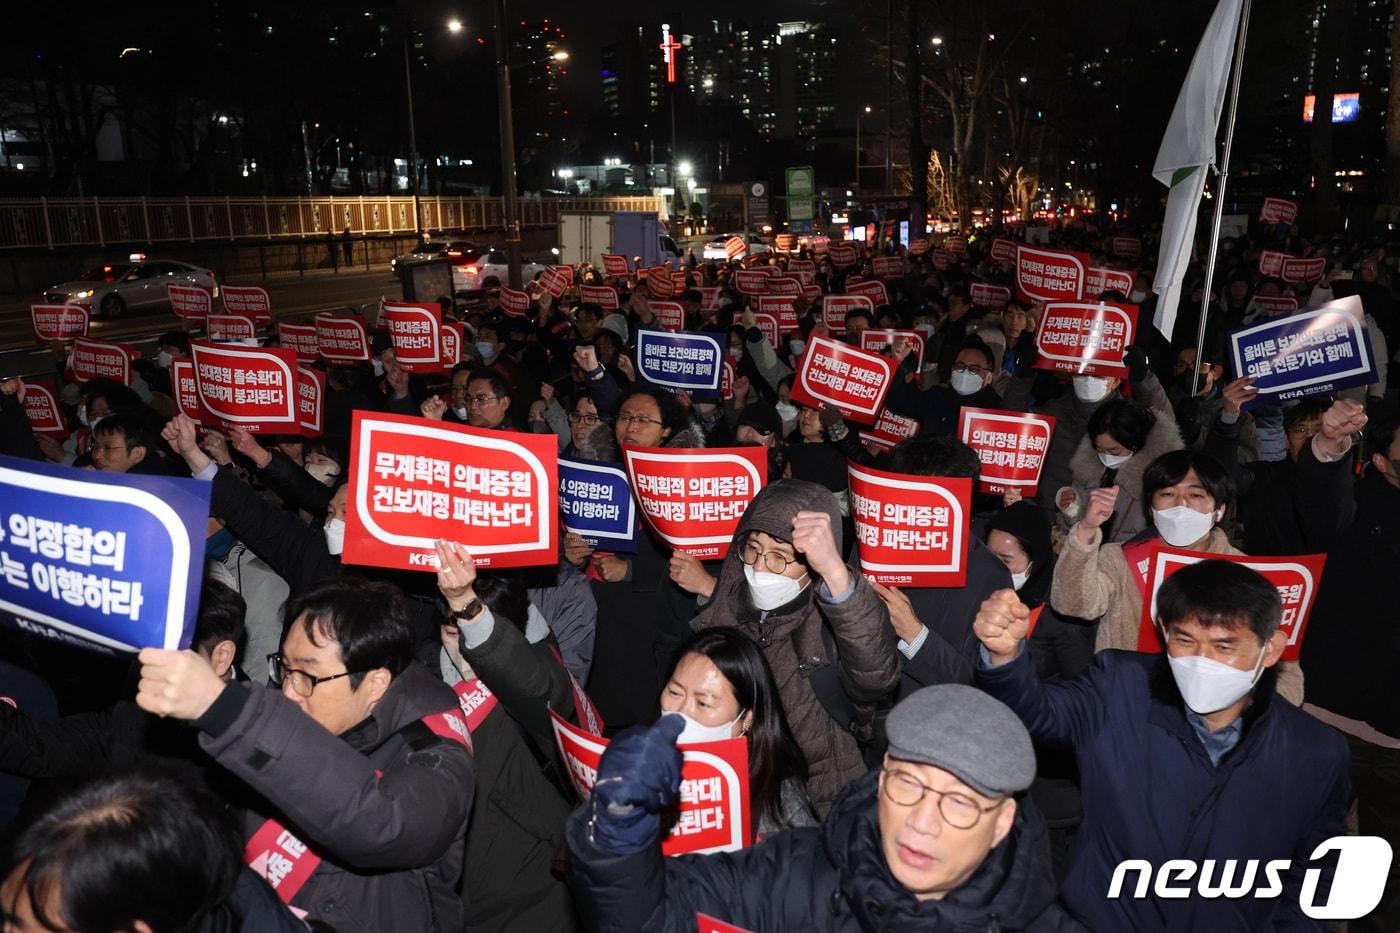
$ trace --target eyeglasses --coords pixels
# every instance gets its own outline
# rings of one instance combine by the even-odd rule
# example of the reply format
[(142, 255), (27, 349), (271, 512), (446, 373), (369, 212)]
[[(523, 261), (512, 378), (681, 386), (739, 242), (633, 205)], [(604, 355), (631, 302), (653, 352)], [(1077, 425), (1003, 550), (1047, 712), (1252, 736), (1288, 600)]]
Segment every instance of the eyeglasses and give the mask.
[(279, 652), (267, 656), (269, 668), (269, 679), (279, 688), (285, 679), (296, 694), (304, 698), (311, 697), (316, 686), (322, 683), (365, 672), (346, 672), (338, 674), (318, 677), (303, 671), (287, 667)]
[(990, 371), (990, 369), (977, 364), (971, 364), (955, 363), (952, 368), (952, 372), (957, 373), (968, 372), (980, 376)]
[(568, 415), (568, 420), (573, 424), (583, 424), (590, 427), (596, 426), (602, 419), (596, 414), (587, 414), (579, 412), (573, 412)]
[(796, 558), (789, 558), (777, 551), (763, 551), (756, 541), (750, 540), (745, 543), (741, 553), (743, 561), (756, 569), (761, 558), (767, 570), (775, 574), (781, 574), (785, 571), (789, 564), (796, 563)]
[(957, 792), (941, 792), (927, 786), (903, 770), (885, 768), (881, 770), (885, 777), (883, 785), (885, 795), (894, 804), (906, 807), (916, 806), (930, 793), (937, 795), (939, 812), (946, 823), (957, 829), (971, 829), (979, 822), (983, 814), (999, 809), (1004, 800), (984, 808), (973, 798)]
[(648, 425), (662, 426), (664, 422), (638, 414), (630, 413), (619, 413), (616, 420), (623, 425), (629, 425), (635, 423)]
[(467, 397), (468, 407), (483, 407), (501, 399), (501, 396), (485, 394), (480, 394)]
[(118, 450), (129, 450), (131, 445), (125, 444), (112, 445), (95, 445), (91, 448), (93, 452), (101, 451), (106, 455)]

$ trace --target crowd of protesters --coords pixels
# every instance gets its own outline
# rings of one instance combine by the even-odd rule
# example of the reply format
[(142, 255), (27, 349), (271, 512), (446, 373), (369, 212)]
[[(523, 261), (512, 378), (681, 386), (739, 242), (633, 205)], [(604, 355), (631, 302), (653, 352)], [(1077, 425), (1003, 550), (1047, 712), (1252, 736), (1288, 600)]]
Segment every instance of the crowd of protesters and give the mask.
[[(1045, 930), (1326, 929), (1302, 905), (1325, 902), (1331, 872), (1306, 871), (1320, 843), (1351, 832), (1400, 843), (1400, 699), (1388, 680), (1400, 662), (1400, 420), (1385, 365), (1400, 343), (1395, 305), (1399, 252), (1353, 241), (1307, 240), (1283, 228), (1222, 242), (1218, 282), (1192, 267), (1170, 336), (1155, 329), (1151, 268), (1135, 262), (1131, 290), (1089, 296), (1138, 306), (1138, 328), (1121, 377), (1059, 374), (1035, 367), (1041, 306), (1015, 297), (995, 309), (973, 305), (974, 283), (1015, 287), (1012, 263), (991, 259), (992, 236), (975, 235), (950, 264), (885, 243), (845, 268), (811, 248), (687, 266), (685, 329), (717, 335), (734, 372), (723, 399), (662, 389), (638, 377), (637, 333), (658, 326), (646, 282), (580, 266), (576, 283), (617, 286), (615, 311), (531, 286), (529, 310), (508, 315), (492, 285), (482, 307), (443, 301), (445, 319), (463, 322), (462, 362), (437, 377), (408, 374), (384, 330), (371, 327), (371, 361), (328, 367), (321, 437), (202, 431), (173, 403), (169, 363), (189, 353), (189, 333), (169, 331), (129, 384), (57, 377), (74, 429), (63, 443), (29, 428), (20, 379), (0, 382), (0, 453), (99, 471), (188, 477), (211, 484), (203, 592), (191, 651), (144, 650), (128, 665), (5, 631), (0, 669), (0, 908), (5, 930), (694, 930), (700, 913), (752, 930)], [(769, 480), (745, 511), (724, 560), (703, 562), (643, 529), (635, 554), (612, 553), (562, 529), (555, 565), (480, 571), (458, 541), (438, 541), (435, 572), (386, 571), (344, 563), (352, 413), (391, 412), (481, 429), (555, 435), (561, 456), (617, 462), (622, 448), (765, 447)], [(963, 587), (885, 587), (862, 573), (848, 494), (849, 462), (925, 478), (979, 477), (981, 461), (955, 432), (963, 407), (1047, 413), (1056, 419), (1037, 497), (975, 495)], [(1306, 307), (1358, 294), (1380, 377), (1370, 385), (1284, 404), (1253, 404), (1253, 380), (1229, 372), (1228, 332), (1266, 317), (1280, 294)], [(925, 339), (922, 367), (904, 339), (884, 349), (896, 366), (887, 409), (917, 422), (917, 433), (895, 446), (871, 442), (834, 407), (802, 405), (791, 386), (813, 337), (853, 340), (867, 327), (917, 330)], [(677, 800), (681, 743), (747, 736), (753, 845), (721, 854), (662, 857), (663, 822)], [(1155, 597), (1157, 653), (1138, 652), (1144, 592), (1134, 561), (1157, 542), (1214, 555), (1328, 555), (1299, 661), (1285, 661), (1279, 593), (1241, 563), (1208, 559), (1172, 574)], [(1286, 862), (1276, 890), (1220, 898), (1153, 893), (1108, 895), (1121, 862), (1221, 866)], [(816, 295), (796, 298), (797, 329), (771, 343), (734, 273), (811, 258)], [(582, 805), (556, 755), (550, 712), (579, 725), (596, 712), (612, 740)], [(871, 276), (879, 254), (905, 260), (884, 305), (850, 312), (832, 335), (821, 300)], [(1321, 280), (1297, 286), (1257, 272), (1264, 248), (1327, 260)], [(465, 737), (431, 725), (482, 685), (496, 701)], [(1054, 231), (1054, 242), (1112, 266), (1111, 233), (1080, 224)], [(1350, 930), (1400, 930), (1400, 883), (1393, 867), (1381, 902)]]

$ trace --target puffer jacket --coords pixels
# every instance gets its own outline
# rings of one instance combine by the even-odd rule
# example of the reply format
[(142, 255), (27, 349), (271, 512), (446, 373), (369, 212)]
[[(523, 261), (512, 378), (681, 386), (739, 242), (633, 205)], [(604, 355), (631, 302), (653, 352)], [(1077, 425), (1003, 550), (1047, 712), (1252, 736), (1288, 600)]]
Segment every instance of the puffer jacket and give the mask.
[(849, 786), (836, 801), (823, 826), (780, 833), (751, 848), (732, 853), (662, 858), (657, 843), (626, 856), (610, 856), (595, 848), (588, 837), (588, 807), (578, 807), (568, 825), (572, 884), (580, 911), (590, 929), (612, 933), (688, 933), (695, 930), (697, 911), (752, 931), (929, 931), (935, 933), (1082, 931), (1057, 905), (1043, 818), (1022, 798), (1010, 832), (963, 884), (940, 900), (919, 901), (891, 875), (883, 854), (878, 819), (878, 774), (871, 772)]
[(421, 720), (445, 712), (461, 717), (454, 692), (416, 661), (395, 677), (367, 719), (339, 736), (333, 735), (275, 689), (230, 683), (196, 723), (202, 749), (263, 799), (246, 813), (245, 829), (249, 839), (270, 819), (275, 819), (322, 859), (291, 901), (314, 924), (343, 933), (368, 933), (387, 930), (460, 931), (464, 916), (455, 888), (463, 866), (463, 841), (475, 783), (473, 757), (464, 743), (437, 735)]
[[(875, 707), (892, 697), (901, 676), (897, 641), (883, 603), (863, 575), (851, 570), (852, 591), (839, 603), (817, 579), (790, 602), (770, 611), (759, 611), (751, 602), (740, 549), (749, 532), (761, 531), (786, 541), (792, 538), (792, 520), (799, 511), (824, 511), (829, 515), (839, 554), (842, 545), (840, 516), (834, 495), (822, 486), (798, 480), (781, 480), (760, 491), (741, 519), (709, 603), (691, 623), (695, 630), (732, 625), (757, 642), (770, 666), (793, 734), (811, 766), (808, 784), (819, 813), (825, 813), (841, 788), (867, 770), (855, 736), (832, 716), (818, 691), (836, 675), (840, 690), (853, 709), (853, 723), (872, 720)], [(829, 630), (830, 640), (823, 638), (823, 627)]]
[[(1141, 505), (1143, 474), (1151, 463), (1163, 454), (1184, 447), (1176, 422), (1159, 416), (1150, 431), (1142, 449), (1116, 471), (1114, 483), (1119, 489), (1113, 515), (1103, 527), (1107, 529), (1107, 541), (1120, 543), (1131, 540), (1147, 528), (1148, 524)], [(1099, 487), (1106, 470), (1086, 430), (1070, 462), (1071, 481), (1069, 486), (1076, 498), (1069, 508), (1059, 509), (1060, 530), (1067, 532), (1079, 518), (1087, 505), (1090, 492)]]
[[(1055, 612), (1099, 623), (1095, 645), (1096, 652), (1112, 649), (1137, 651), (1142, 609), (1142, 591), (1123, 553), (1124, 544), (1103, 544), (1101, 529), (1096, 529), (1091, 543), (1083, 546), (1072, 533), (1066, 537), (1055, 567), (1050, 600)], [(1296, 661), (1282, 661), (1277, 664), (1277, 694), (1297, 707), (1303, 700), (1303, 674)], [(1204, 551), (1213, 554), (1242, 555), (1229, 542), (1225, 532), (1218, 527), (1212, 529)], [(1156, 534), (1154, 528), (1139, 535), (1136, 543), (1146, 541)]]

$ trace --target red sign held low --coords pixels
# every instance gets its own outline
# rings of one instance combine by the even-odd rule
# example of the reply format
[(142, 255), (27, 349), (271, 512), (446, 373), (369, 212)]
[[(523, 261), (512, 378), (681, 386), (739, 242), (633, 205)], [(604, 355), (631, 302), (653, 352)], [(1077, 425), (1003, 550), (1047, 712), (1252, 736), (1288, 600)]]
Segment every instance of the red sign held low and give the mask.
[(896, 341), (902, 339), (909, 341), (916, 356), (916, 371), (922, 371), (925, 348), (925, 336), (922, 331), (914, 330), (868, 328), (860, 333), (860, 347), (878, 353), (884, 353), (890, 350)]
[(990, 251), (991, 258), (997, 262), (1015, 262), (1017, 244), (1010, 240), (998, 238), (993, 240)]
[(815, 408), (825, 403), (840, 409), (848, 419), (864, 424), (874, 424), (894, 377), (895, 365), (893, 361), (881, 355), (813, 335), (809, 340), (801, 361), (797, 366), (797, 377), (791, 389), (793, 400)]
[(874, 274), (880, 279), (900, 278), (904, 273), (904, 261), (902, 257), (896, 256), (880, 256), (874, 258), (873, 263)]
[(684, 319), (685, 311), (684, 307), (680, 302), (672, 301), (652, 301), (648, 304), (655, 317), (655, 325), (665, 330), (673, 332), (678, 332), (684, 329)]
[(1321, 279), (1325, 271), (1326, 265), (1326, 259), (1322, 257), (1310, 258), (1303, 258), (1285, 257), (1282, 262), (1279, 276), (1288, 284), (1312, 283)]
[(185, 358), (172, 360), (170, 368), (173, 398), (179, 411), (198, 424), (204, 424), (208, 419), (200, 404), (197, 384), (192, 360)]
[(1251, 300), (1252, 304), (1266, 317), (1273, 317), (1295, 313), (1299, 308), (1299, 303), (1297, 298), (1293, 296), (1268, 296), (1254, 295)]
[(287, 349), (232, 346), (194, 340), (191, 344), (191, 355), (200, 407), (207, 415), (206, 424), (226, 429), (236, 427), (250, 433), (301, 433), (297, 399), (297, 364), (295, 352)]
[(846, 332), (846, 317), (852, 310), (861, 310), (870, 315), (873, 321), (874, 311), (874, 302), (869, 296), (844, 294), (846, 295), (825, 295), (822, 300), (822, 320), (831, 333), (839, 335)]
[(910, 256), (919, 256), (928, 253), (931, 247), (931, 242), (927, 239), (917, 239), (909, 242), (907, 249)]
[(320, 358), (317, 336), (317, 329), (314, 324), (304, 325), (279, 322), (277, 326), (278, 342), (282, 347), (294, 350), (299, 361), (312, 362)]
[(846, 293), (850, 295), (862, 295), (867, 297), (878, 307), (888, 305), (890, 302), (884, 282), (876, 280), (864, 280), (853, 282), (847, 282)]
[(221, 295), (226, 312), (232, 315), (240, 315), (250, 318), (259, 327), (271, 322), (272, 314), (270, 295), (264, 286), (250, 286), (224, 285), (221, 290)]
[(895, 414), (887, 408), (881, 411), (879, 418), (870, 431), (859, 432), (859, 438), (885, 449), (892, 448), (904, 440), (915, 436), (920, 428), (918, 420)]
[(462, 543), (478, 566), (502, 567), (550, 564), (557, 562), (557, 442), (552, 436), (478, 429), (415, 417), (355, 411), (353, 418), (349, 500), (343, 560), (350, 564), (428, 571), (436, 570), (435, 540), (444, 538)]
[(757, 310), (761, 313), (771, 314), (775, 319), (781, 332), (797, 331), (799, 326), (794, 303), (794, 296), (780, 295), (765, 295), (757, 297)]
[(682, 449), (632, 447), (624, 446), (624, 459), (631, 488), (649, 525), (665, 543), (705, 561), (725, 557), (741, 516), (767, 478), (766, 448), (758, 447)]
[(440, 336), (441, 340), (441, 358), (442, 368), (449, 369), (462, 362), (465, 342), (465, 328), (463, 322), (445, 322), (442, 327)]
[(933, 249), (932, 256), (932, 264), (935, 270), (944, 271), (951, 269), (957, 262), (958, 256), (949, 250), (941, 248)]
[(830, 242), (828, 256), (833, 265), (839, 268), (844, 268), (854, 265), (858, 259), (858, 253), (856, 245), (850, 241)]
[(299, 423), (304, 435), (313, 437), (321, 435), (324, 431), (324, 401), (326, 389), (326, 376), (323, 371), (304, 366), (298, 365), (297, 372), (297, 395)]
[(555, 299), (559, 299), (573, 283), (574, 274), (571, 266), (554, 265), (546, 268), (539, 278), (540, 285)]
[(501, 286), (499, 294), (501, 307), (503, 312), (512, 316), (523, 317), (527, 315), (530, 307), (531, 297), (527, 291), (514, 289), (507, 286)]
[(1001, 286), (978, 282), (970, 284), (970, 299), (973, 307), (1001, 310), (1008, 304), (1011, 298), (1011, 289)]
[(866, 467), (850, 462), (849, 467), (851, 517), (854, 523), (861, 568), (869, 577), (884, 585), (958, 587), (966, 583), (971, 490), (971, 480), (965, 477), (952, 478), (903, 475)]
[(797, 296), (801, 294), (803, 286), (802, 282), (794, 276), (770, 275), (767, 285), (767, 294), (782, 296)]
[(1265, 225), (1286, 224), (1292, 225), (1296, 220), (1299, 210), (1299, 205), (1295, 202), (1280, 198), (1266, 197), (1261, 209), (1260, 219)]
[(1102, 376), (1126, 377), (1128, 370), (1122, 359), (1135, 338), (1137, 310), (1135, 306), (1107, 303), (1073, 302), (1053, 302), (1046, 305), (1041, 325), (1036, 334), (1037, 359), (1033, 367), (1053, 371)]
[(371, 357), (371, 347), (364, 319), (358, 315), (343, 317), (336, 317), (329, 314), (318, 314), (315, 319), (318, 352), (322, 360), (333, 363), (344, 363), (367, 362)]
[(1137, 259), (1141, 254), (1142, 247), (1141, 240), (1135, 237), (1123, 236), (1112, 237), (1112, 250), (1115, 255), (1128, 259)]
[(30, 308), (33, 331), (38, 342), (64, 341), (86, 336), (90, 325), (90, 312), (86, 308), (76, 305), (54, 304), (32, 304)]
[(946, 238), (942, 247), (960, 256), (966, 253), (968, 244), (966, 236), (954, 235)]
[(166, 287), (168, 300), (174, 314), (184, 320), (202, 321), (211, 313), (212, 299), (210, 291), (198, 286), (168, 284)]
[(776, 249), (783, 252), (790, 252), (797, 249), (798, 239), (795, 234), (785, 233), (776, 235), (775, 240)]
[(64, 436), (67, 432), (56, 393), (50, 379), (27, 377), (22, 380), (23, 388), (23, 407), (31, 428), (36, 433)]
[(1089, 271), (1084, 290), (1084, 298), (1096, 299), (1103, 293), (1109, 291), (1115, 291), (1126, 297), (1131, 291), (1134, 280), (1134, 274), (1128, 271), (1099, 267), (1091, 267)]
[(408, 373), (438, 373), (442, 371), (441, 309), (439, 305), (384, 300), (382, 319), (390, 335), (397, 361)]
[(76, 381), (83, 382), (96, 378), (113, 379), (125, 385), (131, 385), (131, 364), (137, 353), (131, 348), (123, 344), (81, 337), (74, 340), (71, 364)]
[(1054, 417), (1048, 416), (964, 407), (959, 415), (959, 438), (977, 453), (982, 465), (979, 477), (978, 492), (1001, 494), (1012, 488), (1017, 489), (1026, 499), (1035, 496), (1044, 462), (1054, 430)]
[(656, 267), (651, 269), (645, 279), (646, 286), (648, 295), (652, 298), (665, 299), (672, 297), (676, 291), (675, 284), (671, 277), (667, 267)]
[(605, 310), (617, 310), (620, 306), (618, 292), (616, 288), (609, 286), (580, 285), (579, 289), (580, 295), (580, 302), (586, 304), (594, 304)]
[(1259, 263), (1259, 275), (1264, 276), (1280, 276), (1285, 259), (1292, 258), (1283, 252), (1266, 250), (1260, 252)]
[(759, 295), (767, 292), (769, 277), (766, 272), (756, 269), (741, 269), (734, 272), (733, 283), (736, 290), (745, 295)]
[(206, 319), (205, 324), (208, 340), (216, 342), (224, 342), (257, 341), (257, 332), (255, 322), (251, 317), (239, 314), (211, 314)]
[(1023, 299), (1048, 302), (1055, 301), (1077, 301), (1084, 297), (1090, 257), (1085, 253), (1059, 251), (1018, 244), (1016, 248), (1016, 282), (1018, 291)]
[(602, 254), (605, 275), (609, 277), (625, 278), (629, 275), (630, 270), (626, 256), (617, 254)]

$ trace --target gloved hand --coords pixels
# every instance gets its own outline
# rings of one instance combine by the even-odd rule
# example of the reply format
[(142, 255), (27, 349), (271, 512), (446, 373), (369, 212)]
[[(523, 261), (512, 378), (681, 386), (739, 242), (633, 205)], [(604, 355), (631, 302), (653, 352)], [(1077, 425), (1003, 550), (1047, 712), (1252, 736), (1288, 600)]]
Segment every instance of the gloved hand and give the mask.
[(1124, 364), (1127, 368), (1129, 381), (1134, 384), (1143, 380), (1149, 372), (1147, 355), (1140, 347), (1134, 345), (1126, 348), (1124, 356)]
[(632, 727), (618, 735), (603, 754), (590, 803), (590, 839), (602, 851), (611, 855), (625, 855), (639, 851), (653, 843), (660, 831), (660, 811), (674, 804), (679, 790), (682, 756), (675, 742), (683, 730), (685, 721), (678, 715), (664, 715), (649, 727)]
[(819, 416), (822, 427), (832, 441), (838, 442), (846, 436), (848, 429), (844, 421), (842, 412), (833, 406), (824, 404), (820, 410)]

